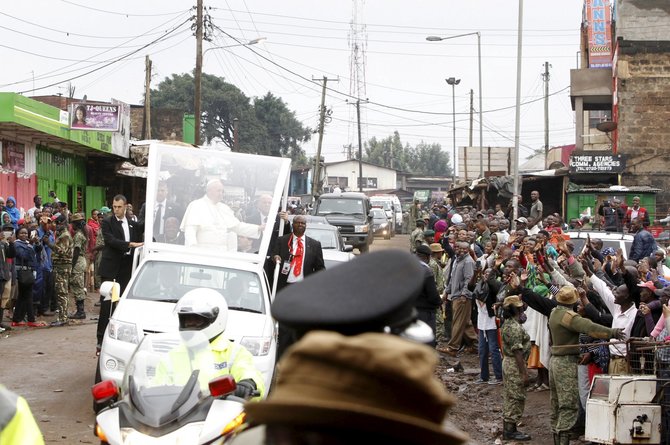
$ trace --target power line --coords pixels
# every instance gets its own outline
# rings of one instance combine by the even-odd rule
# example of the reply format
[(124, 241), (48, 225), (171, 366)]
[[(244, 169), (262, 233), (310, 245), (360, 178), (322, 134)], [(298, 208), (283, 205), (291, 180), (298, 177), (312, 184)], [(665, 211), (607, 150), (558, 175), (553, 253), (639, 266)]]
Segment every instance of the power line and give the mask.
[[(376, 54), (399, 56), (428, 57), (436, 58), (437, 57), (442, 57), (472, 59), (477, 58), (477, 55), (458, 55), (439, 53), (441, 54), (417, 53), (403, 53), (395, 51), (368, 51), (369, 53)], [(340, 52), (349, 50), (342, 48), (323, 47), (308, 45), (276, 42), (278, 41), (271, 41), (266, 44), (273, 45), (315, 49)], [(524, 59), (569, 58), (575, 58), (574, 53), (569, 55), (549, 55), (545, 54), (536, 56), (525, 56)], [(487, 59), (515, 59), (515, 56), (487, 56)]]
[[(132, 39), (137, 37), (135, 36), (106, 36), (83, 34), (52, 28), (48, 26), (29, 21), (0, 11), (0, 14), (13, 19), (27, 24), (54, 32), (62, 34), (66, 34), (68, 36), (84, 37), (98, 39)], [(141, 35), (155, 35), (160, 33), (160, 31), (152, 34), (145, 33)]]
[[(78, 7), (99, 12), (104, 13), (123, 16), (128, 17), (154, 17), (175, 15), (183, 13), (185, 11), (178, 11), (165, 13), (143, 14), (121, 12), (105, 10), (84, 5), (80, 4), (67, 0), (61, 0), (62, 2)], [(192, 10), (193, 8), (188, 9)]]
[[(438, 30), (459, 32), (468, 31), (472, 31), (472, 29), (458, 28), (445, 28), (425, 27), (402, 25), (376, 24), (366, 24), (366, 26), (375, 27), (385, 27), (407, 29)], [(299, 20), (314, 22), (331, 23), (349, 25), (349, 22), (313, 18), (267, 13), (255, 12), (256, 15), (283, 18), (289, 18)], [(540, 29), (524, 29), (524, 32), (549, 32), (574, 31), (574, 29), (550, 29), (542, 28)], [(512, 28), (482, 28), (478, 31), (502, 31), (516, 34), (517, 30)], [(242, 12), (237, 10), (214, 7), (211, 9), (233, 12)]]
[[(75, 62), (45, 73), (33, 78), (29, 78), (1, 85), (0, 87), (4, 87), (31, 82), (34, 80), (42, 80), (55, 77), (61, 75), (68, 74), (86, 69), (96, 65), (108, 62), (113, 59), (108, 59), (103, 61), (97, 62), (92, 61), (93, 58), (110, 52), (113, 48), (95, 54), (88, 58)], [(176, 20), (172, 18), (154, 27), (139, 35), (133, 36), (122, 42), (119, 46), (129, 43), (141, 37), (159, 34), (164, 36), (169, 30), (163, 30), (156, 33), (151, 32), (166, 25)], [(85, 67), (77, 68), (70, 70), (62, 71), (73, 66), (81, 64), (82, 63), (89, 63), (89, 66)], [(176, 27), (178, 27), (184, 24), (182, 23)], [(193, 19), (190, 16), (188, 20)], [(167, 39), (162, 40), (166, 41)]]
[(60, 80), (60, 81), (36, 88), (20, 91), (19, 94), (23, 94), (48, 88), (66, 82), (80, 78), (98, 71), (127, 58), (128, 57), (146, 48), (159, 42), (175, 31), (184, 24), (190, 21), (190, 18), (189, 18), (162, 36), (133, 51), (111, 61), (97, 68), (95, 68), (79, 75), (73, 76), (67, 79)]

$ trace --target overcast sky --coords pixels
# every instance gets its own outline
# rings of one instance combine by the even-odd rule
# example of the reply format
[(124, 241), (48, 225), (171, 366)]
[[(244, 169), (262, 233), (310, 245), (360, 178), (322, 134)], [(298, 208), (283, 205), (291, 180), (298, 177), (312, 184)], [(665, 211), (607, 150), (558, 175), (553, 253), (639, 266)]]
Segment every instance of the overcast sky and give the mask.
[[(374, 136), (381, 139), (399, 130), (402, 141), (413, 145), (421, 141), (440, 144), (450, 154), (452, 149), (452, 90), (444, 79), (451, 76), (462, 80), (455, 90), (456, 145), (468, 145), (469, 90), (474, 89), (476, 111), (478, 107), (477, 37), (473, 35), (440, 42), (427, 42), (426, 35), (448, 36), (481, 31), (484, 125), (483, 146), (513, 146), (518, 2), (510, 0), (435, 0), (431, 1), (369, 0), (360, 2), (359, 24), (366, 26), (360, 36), (365, 48), (365, 96), (371, 103), (362, 107), (364, 140)], [(118, 0), (111, 2), (76, 0), (5, 0), (0, 14), (0, 56), (3, 62), (0, 72), (0, 91), (13, 91), (36, 95), (66, 93), (69, 77), (78, 97), (104, 101), (114, 98), (133, 104), (141, 103), (144, 85), (144, 56), (149, 53), (153, 61), (153, 87), (172, 73), (192, 72), (195, 59), (195, 41), (187, 19), (195, 14), (189, 2), (173, 0)], [(310, 80), (327, 76), (340, 82), (330, 82), (325, 104), (332, 109), (332, 121), (326, 128), (322, 153), (328, 162), (345, 159), (344, 146), (350, 143), (356, 146), (355, 108), (346, 102), (351, 91), (350, 42), (353, 1), (261, 0), (204, 0), (215, 28), (204, 48), (236, 44), (223, 31), (243, 41), (265, 36), (261, 44), (206, 51), (203, 71), (226, 78), (250, 97), (261, 96), (269, 91), (283, 99), (305, 125), (316, 129), (322, 84)], [(525, 1), (523, 42), (522, 99), (521, 125), (522, 160), (533, 149), (544, 147), (543, 62), (550, 62), (550, 146), (574, 143), (574, 118), (569, 99), (569, 70), (576, 67), (583, 0)], [(316, 152), (317, 136), (304, 147), (309, 156)], [(475, 113), (474, 146), (479, 142), (478, 117)]]

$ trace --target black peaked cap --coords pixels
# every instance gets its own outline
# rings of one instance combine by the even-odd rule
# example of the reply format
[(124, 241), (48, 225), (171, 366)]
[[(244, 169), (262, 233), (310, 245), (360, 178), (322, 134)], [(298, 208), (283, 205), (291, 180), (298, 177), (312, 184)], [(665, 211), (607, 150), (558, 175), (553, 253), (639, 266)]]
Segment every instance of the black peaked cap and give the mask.
[(386, 250), (361, 255), (353, 260), (329, 270), (316, 273), (295, 284), (290, 284), (277, 294), (271, 308), (272, 316), (281, 323), (299, 332), (314, 330), (325, 330), (334, 331), (347, 335), (354, 335), (366, 332), (380, 332), (387, 326), (393, 328), (402, 328), (417, 318), (414, 308), (415, 299), (422, 290), (425, 273), (416, 256), (402, 250)]

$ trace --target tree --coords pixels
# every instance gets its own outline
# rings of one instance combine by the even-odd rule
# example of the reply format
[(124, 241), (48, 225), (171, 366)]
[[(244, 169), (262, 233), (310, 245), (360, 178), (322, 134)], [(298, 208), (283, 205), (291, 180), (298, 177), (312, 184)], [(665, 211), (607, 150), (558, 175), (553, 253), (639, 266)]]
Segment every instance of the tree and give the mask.
[(451, 171), (449, 155), (443, 151), (439, 143), (429, 144), (422, 142), (415, 147), (411, 147), (408, 143), (403, 147), (399, 134), (396, 130), (392, 135), (380, 140), (373, 137), (364, 144), (365, 148), (363, 160), (377, 165), (422, 175), (441, 176), (451, 176)]
[(275, 97), (272, 93), (268, 92), (263, 98), (256, 98), (253, 105), (257, 120), (265, 126), (268, 138), (267, 141), (269, 153), (274, 156), (279, 156), (290, 157), (296, 162), (306, 162), (305, 152), (299, 144), (309, 141), (311, 137), (312, 131), (308, 128), (303, 127), (302, 123), (297, 120), (295, 113), (288, 108), (281, 98)]
[(439, 143), (427, 144), (422, 141), (415, 147), (410, 149), (409, 162), (409, 170), (414, 173), (430, 176), (451, 176), (451, 169), (448, 154), (442, 150)]
[(401, 143), (399, 134), (396, 130), (393, 135), (379, 141), (374, 137), (365, 143), (365, 153), (364, 160), (371, 163), (389, 168), (400, 170), (406, 170), (407, 166), (405, 149)]
[[(222, 140), (227, 147), (234, 148), (234, 118), (238, 119), (239, 152), (290, 157), (295, 161), (305, 161), (305, 155), (300, 144), (308, 141), (311, 135), (309, 128), (304, 128), (281, 98), (276, 97), (269, 93), (262, 98), (255, 98), (252, 103), (251, 99), (235, 86), (224, 81), (224, 78), (203, 73), (201, 93), (202, 105), (201, 129), (203, 140), (209, 142), (216, 138)], [(152, 105), (158, 108), (176, 108), (192, 113), (194, 108), (194, 79), (191, 74), (174, 74), (164, 79), (152, 93)]]

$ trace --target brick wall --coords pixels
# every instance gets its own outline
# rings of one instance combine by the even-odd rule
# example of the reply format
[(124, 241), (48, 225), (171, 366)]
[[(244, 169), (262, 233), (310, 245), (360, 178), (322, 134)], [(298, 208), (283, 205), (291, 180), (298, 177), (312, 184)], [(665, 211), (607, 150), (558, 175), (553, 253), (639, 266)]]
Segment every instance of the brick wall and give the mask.
[[(151, 109), (151, 133), (152, 139), (171, 140), (183, 141), (183, 119), (184, 111), (175, 109)], [(131, 109), (131, 138), (138, 139), (143, 139), (143, 130), (144, 108), (140, 106), (133, 106)]]
[(649, 40), (653, 41), (666, 40), (670, 40), (670, 2), (667, 0), (616, 0), (617, 14), (616, 29), (617, 37), (633, 41), (640, 41)]
[(642, 42), (620, 41), (619, 67), (627, 65), (629, 76), (618, 79), (618, 93), (619, 115), (618, 125), (619, 153), (627, 155), (626, 171), (622, 176), (622, 185), (644, 185), (656, 187), (662, 190), (657, 196), (657, 212), (664, 214), (670, 206), (670, 153), (670, 41), (660, 42)]

